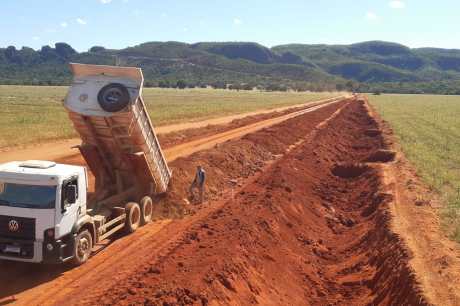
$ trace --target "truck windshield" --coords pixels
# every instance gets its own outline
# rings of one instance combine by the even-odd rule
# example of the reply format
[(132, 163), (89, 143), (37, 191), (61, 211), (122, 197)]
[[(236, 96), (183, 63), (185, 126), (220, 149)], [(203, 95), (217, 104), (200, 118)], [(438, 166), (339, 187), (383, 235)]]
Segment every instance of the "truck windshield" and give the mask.
[(27, 208), (48, 209), (55, 208), (56, 194), (56, 186), (46, 186), (28, 185), (9, 183), (4, 183), (0, 182), (0, 206), (5, 206)]

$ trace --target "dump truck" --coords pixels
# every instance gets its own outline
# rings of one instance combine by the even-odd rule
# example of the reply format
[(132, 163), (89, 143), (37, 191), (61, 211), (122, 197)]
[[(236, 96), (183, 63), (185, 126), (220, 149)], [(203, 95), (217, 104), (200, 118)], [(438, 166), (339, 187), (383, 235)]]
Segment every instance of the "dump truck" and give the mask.
[(162, 151), (142, 96), (143, 76), (141, 69), (129, 67), (69, 64), (74, 77), (63, 104), (74, 126), (82, 141), (78, 148), (95, 179), (94, 190), (89, 191), (88, 173), (86, 167), (39, 160), (13, 161), (0, 165), (0, 259), (38, 263), (57, 263), (72, 262), (79, 266), (88, 260), (95, 244), (121, 231), (132, 234), (138, 227), (151, 222), (154, 209), (153, 196), (166, 192), (171, 178), (171, 173)]

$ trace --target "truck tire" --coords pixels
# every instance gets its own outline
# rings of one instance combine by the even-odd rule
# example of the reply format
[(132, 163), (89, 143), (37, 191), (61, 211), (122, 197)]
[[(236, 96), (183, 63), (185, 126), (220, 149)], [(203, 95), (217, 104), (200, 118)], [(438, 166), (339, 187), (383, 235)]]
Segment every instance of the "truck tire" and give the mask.
[(152, 221), (153, 209), (153, 202), (151, 198), (152, 197), (146, 196), (142, 198), (140, 202), (141, 214), (141, 224), (144, 225), (149, 223)]
[(75, 239), (75, 241), (73, 253), (73, 263), (78, 266), (84, 264), (89, 258), (91, 254), (92, 247), (93, 241), (92, 237), (89, 231), (88, 230), (84, 230), (79, 233)]
[(101, 89), (98, 94), (98, 100), (99, 104), (104, 111), (111, 112), (117, 112), (123, 109), (129, 104), (130, 100), (130, 96), (128, 90), (124, 85), (117, 83), (110, 83)]
[(141, 211), (138, 203), (133, 202), (129, 202), (125, 207), (126, 215), (125, 226), (125, 230), (127, 234), (135, 232), (140, 225), (141, 223)]

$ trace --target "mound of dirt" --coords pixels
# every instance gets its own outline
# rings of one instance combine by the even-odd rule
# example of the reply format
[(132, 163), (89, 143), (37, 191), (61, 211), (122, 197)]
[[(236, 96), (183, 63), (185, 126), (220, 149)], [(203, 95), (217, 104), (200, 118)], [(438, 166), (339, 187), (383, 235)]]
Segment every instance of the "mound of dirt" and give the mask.
[(189, 198), (188, 188), (194, 177), (197, 165), (203, 166), (207, 173), (206, 196), (207, 200), (217, 200), (225, 190), (231, 188), (235, 180), (239, 182), (261, 171), (265, 164), (273, 160), (278, 156), (284, 154), (288, 148), (306, 135), (320, 123), (329, 117), (346, 102), (342, 102), (322, 108), (305, 116), (294, 118), (270, 128), (264, 129), (256, 133), (249, 134), (239, 140), (230, 141), (217, 146), (211, 150), (201, 151), (184, 158), (179, 158), (169, 164), (174, 174), (168, 193), (156, 199), (155, 215), (159, 218), (175, 218), (192, 213), (201, 206), (187, 205), (193, 200)]
[[(330, 170), (339, 165), (352, 165), (384, 146), (381, 137), (360, 137), (368, 130), (376, 127), (361, 103), (352, 103), (326, 125), (309, 133), (310, 121), (302, 117), (290, 120), (275, 128), (251, 135), (242, 140), (228, 143), (206, 153), (177, 161), (174, 165), (178, 179), (190, 178), (195, 162), (205, 163), (216, 176), (210, 184), (215, 193), (234, 175), (243, 169), (250, 174), (253, 163), (272, 158), (272, 154), (283, 154), (287, 144), (295, 142), (300, 135), (307, 135), (304, 142), (299, 144), (274, 163), (221, 208), (193, 223), (173, 246), (162, 252), (160, 256), (152, 256), (127, 279), (120, 280), (111, 288), (102, 294), (84, 299), (87, 304), (206, 305), (225, 304), (302, 305), (427, 305), (408, 263), (410, 256), (400, 238), (390, 230), (390, 215), (386, 204), (392, 199), (385, 191), (379, 167), (369, 167), (354, 179), (347, 179), (334, 175)], [(184, 195), (179, 188), (172, 193), (180, 198)]]

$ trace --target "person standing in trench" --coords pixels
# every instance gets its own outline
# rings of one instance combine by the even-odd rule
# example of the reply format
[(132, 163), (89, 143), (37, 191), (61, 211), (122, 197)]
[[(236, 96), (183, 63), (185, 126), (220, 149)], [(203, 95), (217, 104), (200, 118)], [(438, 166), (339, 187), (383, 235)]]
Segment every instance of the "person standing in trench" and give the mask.
[(189, 189), (191, 198), (195, 200), (194, 190), (198, 188), (199, 194), (199, 203), (203, 203), (204, 197), (204, 192), (206, 176), (206, 172), (205, 171), (201, 165), (200, 164), (197, 168), (196, 172), (195, 177)]

